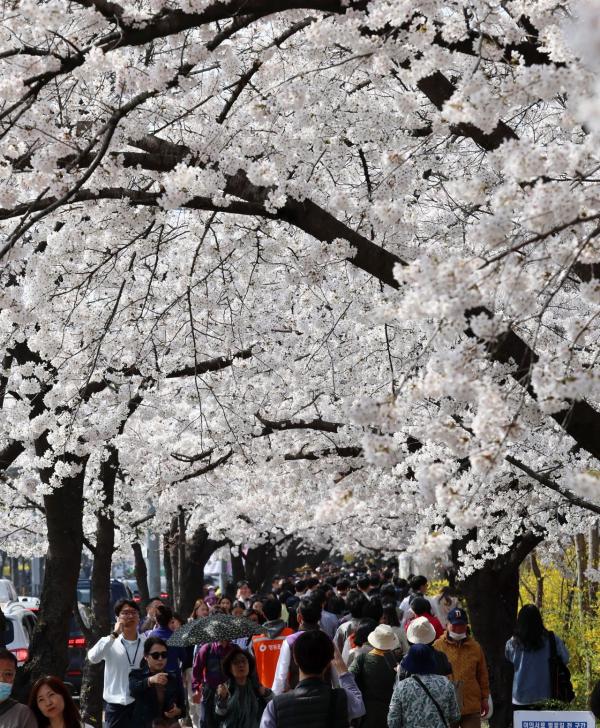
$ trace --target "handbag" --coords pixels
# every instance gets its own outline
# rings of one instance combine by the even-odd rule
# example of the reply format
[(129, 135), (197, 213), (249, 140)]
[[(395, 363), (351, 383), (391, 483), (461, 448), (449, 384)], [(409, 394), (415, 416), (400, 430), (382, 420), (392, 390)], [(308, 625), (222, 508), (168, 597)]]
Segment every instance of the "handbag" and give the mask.
[(549, 665), (551, 684), (551, 697), (562, 702), (568, 703), (572, 702), (575, 696), (571, 680), (570, 671), (557, 652), (556, 639), (553, 631), (548, 631), (548, 635), (550, 650)]
[(439, 704), (425, 685), (417, 675), (410, 676), (416, 681), (425, 692), (434, 704), (442, 720), (443, 724), (445, 728), (449, 728), (449, 725), (445, 715), (442, 710)]

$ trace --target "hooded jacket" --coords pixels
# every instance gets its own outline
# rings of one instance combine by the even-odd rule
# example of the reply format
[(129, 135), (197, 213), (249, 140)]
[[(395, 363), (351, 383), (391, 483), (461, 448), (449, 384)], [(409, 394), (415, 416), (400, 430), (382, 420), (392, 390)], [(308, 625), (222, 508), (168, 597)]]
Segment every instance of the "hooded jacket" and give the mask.
[(469, 636), (460, 641), (453, 641), (446, 632), (442, 637), (434, 642), (433, 647), (441, 652), (445, 653), (452, 667), (452, 673), (449, 677), (454, 681), (463, 681), (463, 704), (461, 710), (462, 715), (480, 713), (482, 700), (489, 698), (489, 682), (487, 666), (481, 646), (473, 637)]

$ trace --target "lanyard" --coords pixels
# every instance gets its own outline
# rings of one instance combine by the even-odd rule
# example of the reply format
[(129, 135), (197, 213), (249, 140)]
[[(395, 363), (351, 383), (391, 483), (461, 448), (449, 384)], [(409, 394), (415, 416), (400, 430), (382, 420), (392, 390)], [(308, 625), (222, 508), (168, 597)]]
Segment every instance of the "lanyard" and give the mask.
[(138, 637), (136, 641), (136, 647), (134, 655), (132, 661), (127, 647), (122, 636), (121, 641), (126, 654), (129, 665), (132, 667), (135, 665), (138, 652), (140, 644), (140, 638)]

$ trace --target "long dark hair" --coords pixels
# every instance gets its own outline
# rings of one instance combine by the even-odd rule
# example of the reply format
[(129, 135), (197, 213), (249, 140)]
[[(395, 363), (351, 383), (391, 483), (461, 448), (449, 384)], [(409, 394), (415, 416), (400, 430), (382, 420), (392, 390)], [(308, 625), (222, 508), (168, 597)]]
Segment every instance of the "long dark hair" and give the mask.
[(81, 728), (82, 724), (81, 717), (68, 689), (60, 678), (53, 676), (46, 676), (37, 680), (32, 689), (29, 700), (29, 706), (36, 718), (37, 724), (41, 728), (51, 725), (49, 719), (44, 716), (37, 704), (37, 694), (42, 687), (46, 686), (63, 698), (64, 704), (63, 719), (66, 728)]
[(513, 632), (513, 636), (516, 641), (526, 651), (533, 651), (541, 649), (544, 644), (547, 632), (544, 626), (541, 614), (538, 608), (533, 604), (525, 604), (518, 613), (516, 625)]

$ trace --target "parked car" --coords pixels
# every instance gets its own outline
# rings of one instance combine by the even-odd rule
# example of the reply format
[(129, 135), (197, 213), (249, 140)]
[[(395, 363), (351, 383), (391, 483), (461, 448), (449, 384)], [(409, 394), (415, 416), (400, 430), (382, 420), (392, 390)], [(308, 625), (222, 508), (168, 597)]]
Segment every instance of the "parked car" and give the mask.
[(25, 607), (19, 601), (15, 600), (1, 603), (0, 606), (5, 618), (5, 627), (3, 636), (3, 640), (8, 650), (12, 652), (17, 658), (18, 666), (22, 666), (28, 658), (31, 639), (34, 631), (37, 619), (34, 613)]
[[(132, 592), (123, 582), (116, 580), (111, 580), (110, 585), (111, 590), (109, 606), (109, 617), (113, 624), (115, 620), (114, 611), (114, 605), (121, 599), (132, 599)], [(92, 594), (91, 579), (79, 579), (77, 583), (77, 600), (87, 607), (91, 608)]]
[(40, 598), (31, 596), (19, 596), (18, 599), (19, 603), (37, 615), (39, 611), (40, 605)]
[(0, 603), (4, 603), (17, 601), (18, 599), (17, 593), (12, 581), (4, 578), (0, 578)]
[[(82, 675), (87, 649), (86, 638), (82, 630), (79, 622), (74, 613), (70, 619), (69, 627), (68, 654), (69, 661), (65, 677), (65, 682), (70, 684), (74, 693), (79, 693), (81, 687)], [(90, 622), (87, 608), (82, 603), (78, 603), (78, 608), (81, 620), (86, 627), (90, 627)]]

